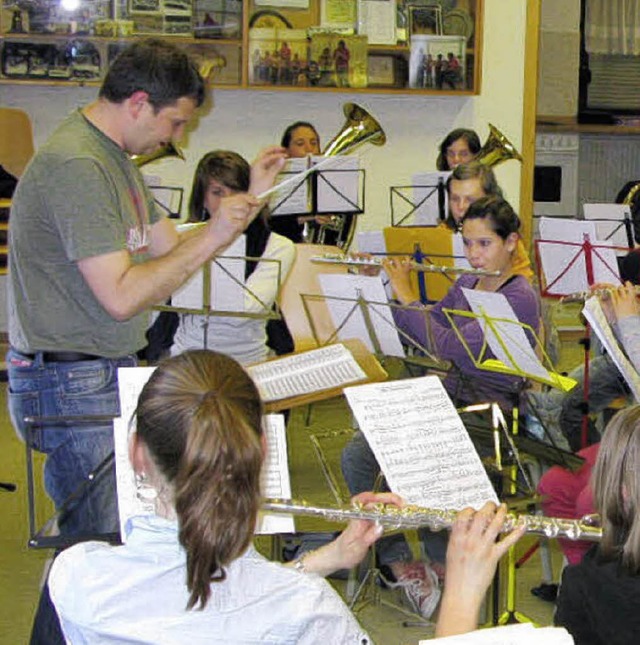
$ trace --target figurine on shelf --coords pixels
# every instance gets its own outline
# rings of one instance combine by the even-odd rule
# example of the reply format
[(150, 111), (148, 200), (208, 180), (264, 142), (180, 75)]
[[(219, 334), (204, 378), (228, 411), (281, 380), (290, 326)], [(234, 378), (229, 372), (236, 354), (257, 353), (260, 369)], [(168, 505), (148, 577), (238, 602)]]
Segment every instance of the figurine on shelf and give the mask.
[(10, 33), (26, 33), (23, 22), (22, 12), (19, 8), (15, 8), (13, 11), (11, 23)]

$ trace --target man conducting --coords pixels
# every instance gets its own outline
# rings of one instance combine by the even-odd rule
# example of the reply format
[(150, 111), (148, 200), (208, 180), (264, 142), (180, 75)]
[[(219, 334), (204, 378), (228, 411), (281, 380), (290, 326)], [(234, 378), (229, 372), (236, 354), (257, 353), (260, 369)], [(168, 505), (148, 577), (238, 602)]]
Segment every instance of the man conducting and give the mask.
[[(68, 116), (37, 153), (19, 183), (12, 202), (9, 262), (9, 404), (12, 420), (20, 435), (26, 439), (25, 416), (52, 417), (51, 423), (36, 427), (30, 434), (33, 447), (47, 454), (44, 483), (58, 510), (113, 450), (111, 423), (86, 423), (94, 415), (118, 416), (117, 368), (135, 364), (135, 353), (144, 346), (148, 307), (165, 300), (208, 259), (225, 249), (244, 230), (258, 210), (258, 201), (248, 193), (223, 199), (219, 210), (203, 228), (179, 235), (171, 222), (161, 217), (131, 156), (151, 153), (181, 137), (187, 124), (204, 99), (205, 86), (196, 66), (181, 49), (160, 40), (142, 40), (130, 46), (116, 58), (106, 76), (96, 101)], [(113, 466), (60, 514), (59, 525), (62, 532), (76, 535), (117, 531), (117, 509)], [(252, 167), (251, 193), (256, 195), (271, 186), (284, 160), (284, 150), (274, 147), (263, 151)], [(55, 421), (61, 417), (77, 417), (77, 421)]]

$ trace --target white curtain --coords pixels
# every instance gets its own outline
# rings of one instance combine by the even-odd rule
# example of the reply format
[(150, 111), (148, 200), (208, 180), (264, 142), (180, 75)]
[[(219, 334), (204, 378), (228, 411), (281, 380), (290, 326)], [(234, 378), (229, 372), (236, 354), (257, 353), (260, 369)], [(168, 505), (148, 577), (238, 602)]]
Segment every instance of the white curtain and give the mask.
[(586, 46), (588, 53), (599, 54), (640, 55), (640, 0), (584, 0), (586, 4), (586, 17), (585, 26)]

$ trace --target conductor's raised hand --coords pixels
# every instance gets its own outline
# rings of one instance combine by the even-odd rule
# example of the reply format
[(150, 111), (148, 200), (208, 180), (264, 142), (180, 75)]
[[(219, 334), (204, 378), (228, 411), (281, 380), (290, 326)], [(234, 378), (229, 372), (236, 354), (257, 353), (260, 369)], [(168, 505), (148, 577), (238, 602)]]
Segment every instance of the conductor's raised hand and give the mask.
[(269, 189), (273, 186), (276, 178), (286, 163), (287, 156), (286, 149), (279, 146), (270, 146), (260, 151), (256, 158), (251, 165), (251, 174), (250, 193), (257, 196)]
[(254, 217), (259, 202), (253, 195), (245, 193), (239, 193), (221, 199), (218, 210), (212, 214), (208, 224), (208, 233), (213, 239), (213, 247), (225, 247), (231, 244), (247, 227)]

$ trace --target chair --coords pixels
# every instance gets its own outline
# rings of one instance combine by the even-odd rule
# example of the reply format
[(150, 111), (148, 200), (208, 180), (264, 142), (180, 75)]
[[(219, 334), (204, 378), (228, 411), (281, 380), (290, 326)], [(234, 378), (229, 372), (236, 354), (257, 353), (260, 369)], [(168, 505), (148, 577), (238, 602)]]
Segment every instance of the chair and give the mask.
[[(33, 155), (34, 151), (33, 135), (30, 119), (26, 112), (19, 109), (0, 107), (0, 165), (9, 173), (19, 179), (22, 175), (27, 164)], [(8, 238), (10, 199), (0, 199), (0, 275), (5, 275), (7, 271)], [(11, 491), (16, 489), (13, 483), (1, 482), (0, 488)], [(6, 381), (6, 369), (0, 369), (0, 381)]]
[[(34, 153), (34, 146), (31, 122), (27, 113), (21, 110), (13, 108), (0, 107), (0, 165), (9, 173), (19, 179), (22, 175), (27, 165)], [(0, 275), (7, 273), (8, 236), (10, 199), (1, 199), (0, 204)]]

